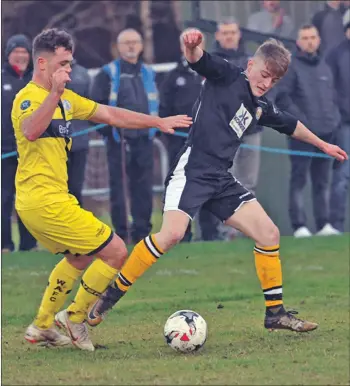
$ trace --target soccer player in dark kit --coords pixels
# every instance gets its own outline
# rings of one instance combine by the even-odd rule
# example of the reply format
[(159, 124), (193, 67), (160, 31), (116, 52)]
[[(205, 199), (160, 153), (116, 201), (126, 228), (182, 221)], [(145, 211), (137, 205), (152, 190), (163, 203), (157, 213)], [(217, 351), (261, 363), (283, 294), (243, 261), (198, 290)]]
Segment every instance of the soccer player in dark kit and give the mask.
[(160, 232), (149, 236), (136, 245), (115, 281), (108, 288), (90, 310), (88, 314), (88, 322), (91, 326), (100, 324), (106, 313), (117, 303), (136, 280), (166, 252), (181, 240), (190, 221), (202, 205), (209, 210), (227, 225), (234, 227), (255, 241), (254, 255), (257, 274), (260, 281), (265, 300), (266, 309), (264, 327), (270, 329), (286, 329), (298, 332), (314, 331), (318, 324), (297, 318), (294, 311), (289, 312), (284, 309), (282, 297), (282, 272), (279, 254), (280, 233), (278, 229), (251, 192), (246, 189), (239, 181), (228, 172), (243, 135), (250, 130), (258, 123), (299, 140), (313, 144), (324, 152), (340, 161), (348, 159), (347, 154), (337, 146), (324, 142), (304, 126), (297, 118), (279, 110), (263, 96), (267, 92), (284, 76), (290, 63), (290, 52), (278, 41), (271, 39), (262, 44), (248, 63), (245, 71), (219, 57), (210, 55), (199, 47), (203, 37), (199, 30), (190, 30), (184, 34), (185, 56), (191, 68), (206, 78), (201, 94), (195, 105), (194, 121), (186, 145), (179, 154), (165, 181), (165, 190), (163, 223)]

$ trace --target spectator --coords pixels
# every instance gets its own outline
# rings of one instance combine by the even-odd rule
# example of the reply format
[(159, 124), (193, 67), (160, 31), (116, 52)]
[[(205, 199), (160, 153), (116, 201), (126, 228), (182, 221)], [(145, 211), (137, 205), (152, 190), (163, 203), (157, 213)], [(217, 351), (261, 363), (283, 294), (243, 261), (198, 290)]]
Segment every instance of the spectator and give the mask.
[(333, 0), (331, 1), (326, 1), (325, 8), (322, 10), (316, 13), (312, 19), (312, 23), (317, 29), (321, 39), (321, 45), (320, 49), (326, 56), (330, 50), (339, 44), (344, 38), (343, 18), (342, 14), (340, 10), (340, 0)]
[[(107, 139), (107, 155), (109, 168), (111, 211), (112, 222), (116, 232), (122, 239), (128, 243), (129, 226), (126, 199), (126, 184), (127, 176), (129, 177), (131, 213), (133, 221), (131, 232), (132, 240), (135, 244), (148, 235), (151, 230), (153, 157), (153, 144), (152, 140), (153, 130), (126, 130), (108, 127), (101, 132)], [(140, 34), (135, 29), (125, 29), (117, 36), (117, 48), (121, 58), (105, 65), (97, 75), (92, 88), (92, 98), (99, 103), (109, 104), (138, 112), (158, 115), (158, 95), (154, 78), (155, 74), (152, 69), (144, 64), (140, 59), (140, 55), (143, 49), (143, 42)]]
[(343, 0), (340, 6), (340, 11), (342, 15), (342, 18), (344, 27), (346, 27), (347, 24), (350, 23), (350, 1), (348, 0)]
[[(68, 187), (70, 192), (76, 197), (82, 207), (82, 190), (84, 181), (86, 161), (87, 159), (89, 144), (89, 135), (84, 135), (73, 137), (72, 146), (68, 156)], [(89, 98), (90, 78), (87, 69), (80, 65), (74, 60), (72, 64), (72, 71), (70, 74), (71, 82), (67, 84), (67, 88), (84, 97)], [(90, 127), (89, 121), (72, 120), (72, 129), (74, 133), (84, 130)]]
[[(161, 85), (160, 92), (160, 98), (159, 115), (162, 117), (179, 114), (186, 114), (191, 117), (193, 107), (200, 93), (203, 80), (197, 73), (190, 68), (183, 55), (175, 69), (171, 70), (166, 76)], [(199, 225), (201, 229), (201, 238), (206, 241), (217, 239), (217, 228), (218, 220), (209, 212), (202, 209), (199, 213)], [(167, 145), (169, 157), (169, 163), (172, 164), (176, 159), (177, 155), (186, 142), (186, 137), (167, 135)], [(191, 224), (189, 224), (182, 242), (188, 242), (192, 240)], [(182, 36), (185, 31), (180, 35), (180, 45), (182, 52), (184, 48)], [(188, 132), (188, 130), (178, 129), (182, 132)], [(204, 48), (205, 43), (203, 40), (201, 47)]]
[[(349, 155), (350, 151), (350, 22), (345, 26), (346, 38), (343, 42), (331, 51), (327, 59), (332, 71), (334, 77), (337, 94), (338, 105), (340, 109), (341, 117), (341, 128), (336, 132), (335, 139), (335, 144), (340, 144)], [(334, 160), (333, 167), (333, 175), (331, 187), (330, 206), (330, 223), (339, 233), (344, 231), (344, 224), (347, 211), (346, 207), (348, 196), (350, 173), (349, 161), (341, 164)]]
[(285, 11), (281, 6), (279, 0), (263, 0), (263, 8), (261, 11), (254, 13), (249, 17), (248, 22), (247, 28), (251, 30), (257, 31), (262, 33), (269, 34), (277, 35), (281, 37), (290, 38), (294, 35), (294, 25), (292, 19), (287, 15), (286, 15)]
[[(291, 64), (286, 75), (277, 86), (277, 92), (276, 103), (278, 107), (294, 114), (317, 135), (326, 141), (331, 141), (340, 123), (340, 114), (335, 98), (335, 88), (331, 70), (319, 52), (320, 40), (317, 29), (312, 25), (305, 25), (298, 30), (297, 49), (293, 55)], [(303, 191), (306, 184), (308, 173), (311, 173), (313, 201), (313, 209), (318, 235), (329, 235), (337, 233), (329, 223), (328, 194), (330, 183), (330, 176), (331, 160), (326, 158), (298, 156), (293, 155), (291, 159), (291, 174), (289, 190), (289, 213), (295, 237), (307, 237), (312, 234), (306, 226), (306, 217), (304, 208)], [(316, 148), (306, 143), (302, 143), (291, 138), (289, 138), (289, 148), (294, 151), (302, 151), (317, 152)]]
[[(14, 35), (7, 42), (5, 53), (5, 63), (3, 64), (1, 81), (2, 87), (1, 102), (1, 151), (4, 153), (16, 151), (16, 143), (11, 118), (12, 103), (16, 95), (31, 79), (32, 75), (31, 52), (31, 45), (29, 40), (23, 35)], [(12, 238), (11, 225), (11, 220), (14, 207), (15, 185), (15, 177), (18, 163), (16, 155), (2, 160), (1, 187), (1, 245), (2, 253), (11, 252), (15, 249)], [(19, 230), (20, 240), (19, 250), (24, 251), (32, 250), (36, 248), (37, 242), (27, 230), (23, 224), (19, 217), (17, 217)]]

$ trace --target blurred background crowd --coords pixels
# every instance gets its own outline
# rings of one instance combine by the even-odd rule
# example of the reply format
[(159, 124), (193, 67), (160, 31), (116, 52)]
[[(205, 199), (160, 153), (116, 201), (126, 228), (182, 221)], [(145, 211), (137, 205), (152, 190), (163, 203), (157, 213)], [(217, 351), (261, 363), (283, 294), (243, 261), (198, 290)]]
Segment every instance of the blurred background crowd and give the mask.
[[(182, 114), (192, 115), (192, 108), (201, 90), (203, 79), (189, 68), (182, 55), (181, 32), (190, 27), (199, 28), (205, 35), (203, 48), (232, 62), (243, 69), (257, 46), (269, 37), (279, 38), (292, 52), (292, 62), (287, 74), (267, 96), (280, 108), (291, 112), (321, 138), (339, 145), (350, 154), (350, 1), (155, 1), (2, 1), (1, 152), (1, 252), (24, 251), (39, 248), (14, 212), (16, 160), (16, 146), (10, 115), (15, 94), (31, 80), (31, 39), (44, 28), (64, 28), (72, 34), (76, 45), (71, 82), (67, 87), (81, 95), (99, 102), (159, 116)], [(74, 139), (68, 162), (69, 188), (85, 209), (90, 210), (111, 224), (117, 233), (129, 244), (136, 243), (150, 233), (152, 227), (159, 228), (162, 208), (163, 181), (169, 166), (186, 140), (186, 130), (178, 130), (175, 136), (161, 135), (154, 130), (129, 131), (124, 129), (100, 125), (97, 129), (90, 122), (72, 121)], [(243, 145), (233, 161), (231, 172), (241, 183), (254, 192), (285, 235), (301, 237), (338, 235), (349, 230), (349, 189), (350, 167), (348, 162), (341, 164), (323, 156), (313, 147), (282, 136), (264, 127), (259, 127), (243, 137)], [(201, 210), (187, 231), (183, 242), (219, 240), (231, 240), (242, 235), (223, 226), (211, 213)]]

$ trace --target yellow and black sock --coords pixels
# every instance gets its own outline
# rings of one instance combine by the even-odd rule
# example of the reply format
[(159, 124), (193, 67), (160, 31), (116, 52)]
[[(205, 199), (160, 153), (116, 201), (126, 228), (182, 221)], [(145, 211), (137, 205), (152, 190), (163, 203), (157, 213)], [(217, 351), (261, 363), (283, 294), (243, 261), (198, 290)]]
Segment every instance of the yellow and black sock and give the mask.
[(130, 256), (120, 272), (116, 281), (116, 285), (121, 291), (126, 292), (138, 278), (144, 274), (163, 254), (163, 252), (157, 244), (155, 240), (154, 235), (150, 235), (145, 238), (138, 243), (134, 248)]
[(85, 272), (82, 278), (80, 287), (72, 304), (66, 309), (69, 314), (69, 319), (75, 323), (82, 323), (86, 318), (87, 312), (89, 308), (102, 294), (106, 289), (108, 285), (114, 278), (117, 272), (117, 270), (100, 259), (96, 259)]
[(281, 310), (283, 310), (282, 289), (282, 275), (281, 262), (279, 258), (279, 244), (274, 246), (266, 247), (255, 246), (254, 250), (256, 270), (264, 294), (267, 313), (277, 313)]
[(75, 282), (83, 272), (75, 268), (64, 258), (54, 268), (49, 278), (49, 281), (44, 294), (42, 300), (37, 316), (34, 322), (35, 325), (40, 328), (45, 329), (49, 328), (53, 323), (55, 314), (62, 308), (68, 295), (71, 291)]

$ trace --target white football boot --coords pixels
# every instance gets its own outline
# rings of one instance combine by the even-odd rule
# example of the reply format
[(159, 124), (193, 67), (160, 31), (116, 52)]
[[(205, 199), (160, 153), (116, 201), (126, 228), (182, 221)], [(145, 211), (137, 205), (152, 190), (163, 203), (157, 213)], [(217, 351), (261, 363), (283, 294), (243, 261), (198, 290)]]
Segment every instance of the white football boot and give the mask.
[(70, 338), (73, 345), (82, 350), (89, 351), (94, 351), (95, 347), (89, 337), (88, 328), (86, 322), (80, 323), (75, 323), (69, 320), (68, 314), (66, 310), (63, 310), (56, 314), (55, 319), (55, 324), (60, 328), (64, 330)]
[(41, 329), (33, 324), (31, 324), (26, 330), (24, 338), (29, 342), (33, 344), (36, 344), (40, 346), (67, 346), (72, 344), (70, 338), (66, 336), (61, 334), (53, 327), (46, 329)]

